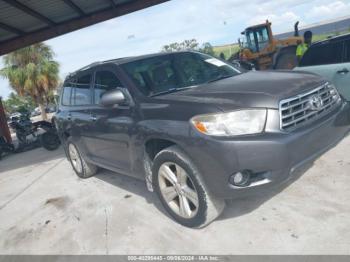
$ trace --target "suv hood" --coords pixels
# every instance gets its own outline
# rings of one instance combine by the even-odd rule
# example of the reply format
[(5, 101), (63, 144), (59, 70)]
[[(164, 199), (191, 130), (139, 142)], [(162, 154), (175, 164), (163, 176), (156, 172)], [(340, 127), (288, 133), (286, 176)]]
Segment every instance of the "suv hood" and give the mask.
[(187, 101), (193, 103), (202, 103), (214, 105), (222, 110), (234, 110), (235, 108), (250, 107), (261, 107), (278, 109), (279, 101), (299, 94), (307, 92), (323, 84), (325, 80), (314, 74), (289, 71), (251, 71), (240, 75), (214, 82), (201, 85), (159, 97), (166, 100)]

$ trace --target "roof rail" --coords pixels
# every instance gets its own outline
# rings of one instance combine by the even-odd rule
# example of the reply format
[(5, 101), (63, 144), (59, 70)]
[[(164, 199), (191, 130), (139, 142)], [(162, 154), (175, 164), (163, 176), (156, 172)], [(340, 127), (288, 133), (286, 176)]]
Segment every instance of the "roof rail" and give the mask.
[(92, 67), (103, 63), (104, 62), (99, 61), (98, 62), (94, 62), (77, 70), (76, 71), (76, 72), (81, 71), (87, 70), (88, 69)]
[(81, 68), (67, 74), (67, 77), (69, 77), (73, 76), (78, 72), (90, 69), (91, 67), (99, 65), (106, 63), (112, 62), (120, 60), (127, 58), (131, 58), (129, 57), (124, 57), (122, 58), (112, 59), (104, 61), (100, 61), (94, 62)]
[(103, 61), (103, 63), (116, 62), (120, 60), (131, 58), (134, 56), (130, 56), (128, 57), (123, 57), (111, 59)]
[(331, 41), (333, 40), (334, 41), (338, 41), (336, 40), (341, 39), (345, 37), (350, 37), (350, 33), (342, 33), (344, 34), (336, 35), (331, 35), (327, 36), (327, 38), (325, 39), (313, 42), (312, 45), (317, 44), (319, 44)]

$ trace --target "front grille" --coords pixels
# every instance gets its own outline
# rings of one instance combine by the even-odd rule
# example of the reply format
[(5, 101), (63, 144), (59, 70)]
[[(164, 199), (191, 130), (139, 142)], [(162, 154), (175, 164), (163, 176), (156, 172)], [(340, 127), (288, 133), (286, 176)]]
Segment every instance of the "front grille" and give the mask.
[(335, 108), (336, 106), (341, 100), (337, 91), (332, 84), (327, 83), (307, 93), (302, 94), (280, 101), (279, 109), (280, 115), (280, 126), (281, 130), (289, 131), (294, 129), (309, 122), (310, 121), (318, 118)]

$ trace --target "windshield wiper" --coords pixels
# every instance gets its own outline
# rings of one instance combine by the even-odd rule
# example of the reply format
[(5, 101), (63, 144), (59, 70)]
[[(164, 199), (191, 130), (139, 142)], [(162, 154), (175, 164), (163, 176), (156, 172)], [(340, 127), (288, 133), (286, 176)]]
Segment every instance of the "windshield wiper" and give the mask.
[(214, 79), (208, 81), (207, 83), (210, 83), (218, 81), (224, 79), (229, 78), (234, 76), (232, 75), (223, 75), (225, 76), (220, 76)]
[(192, 87), (185, 87), (181, 88), (173, 88), (163, 91), (150, 95), (150, 97), (153, 97), (161, 95), (173, 93), (179, 91), (180, 91), (191, 88)]

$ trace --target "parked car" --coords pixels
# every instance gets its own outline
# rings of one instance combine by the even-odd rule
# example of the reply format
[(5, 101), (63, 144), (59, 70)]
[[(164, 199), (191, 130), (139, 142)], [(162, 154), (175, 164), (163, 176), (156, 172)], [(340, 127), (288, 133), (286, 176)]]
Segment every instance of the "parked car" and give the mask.
[(285, 72), (267, 72), (251, 71), (243, 73), (233, 66), (210, 56), (195, 52), (177, 52), (118, 59), (93, 64), (71, 74), (65, 80), (57, 113), (54, 119), (68, 158), (76, 174), (82, 178), (91, 177), (101, 167), (145, 180), (149, 190), (156, 192), (167, 212), (180, 224), (190, 227), (203, 227), (216, 218), (224, 208), (226, 199), (238, 197), (269, 189), (289, 179), (299, 167), (315, 158), (339, 141), (349, 130), (349, 105), (342, 100), (333, 85), (318, 76), (309, 73)]
[(31, 117), (33, 117), (37, 116), (41, 114), (41, 112), (35, 109), (31, 112)]
[(322, 76), (333, 83), (336, 87), (341, 95), (348, 101), (350, 101), (350, 34), (333, 37), (313, 44), (307, 51), (300, 62), (299, 67), (296, 67), (295, 70), (312, 72)]
[(52, 113), (56, 112), (56, 105), (47, 105), (46, 110), (45, 108), (46, 113)]

